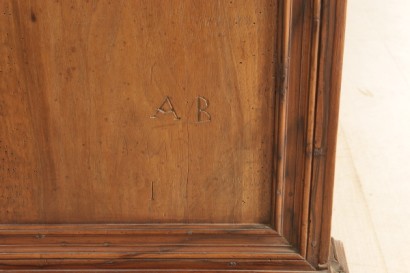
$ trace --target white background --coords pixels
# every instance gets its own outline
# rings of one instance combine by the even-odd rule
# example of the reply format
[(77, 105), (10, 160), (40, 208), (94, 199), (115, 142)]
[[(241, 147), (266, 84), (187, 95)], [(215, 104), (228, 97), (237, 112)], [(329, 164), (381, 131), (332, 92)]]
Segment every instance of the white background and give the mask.
[(348, 9), (343, 77), (335, 187), (335, 196), (332, 233), (335, 238), (344, 242), (350, 273), (377, 273), (381, 272), (402, 273), (410, 273), (410, 49), (410, 0), (349, 0)]

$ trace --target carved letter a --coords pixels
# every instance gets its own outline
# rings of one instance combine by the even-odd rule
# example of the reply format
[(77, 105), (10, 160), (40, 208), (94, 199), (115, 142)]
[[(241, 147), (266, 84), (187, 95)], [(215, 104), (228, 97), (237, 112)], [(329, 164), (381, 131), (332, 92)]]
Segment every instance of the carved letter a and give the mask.
[[(158, 114), (173, 114), (175, 120), (179, 120), (180, 118), (177, 114), (169, 97), (167, 96), (166, 95), (165, 99), (159, 107), (157, 108), (155, 114), (150, 118), (156, 119), (154, 118), (158, 118)], [(163, 108), (166, 107), (167, 109)], [(167, 104), (167, 108), (166, 106)]]

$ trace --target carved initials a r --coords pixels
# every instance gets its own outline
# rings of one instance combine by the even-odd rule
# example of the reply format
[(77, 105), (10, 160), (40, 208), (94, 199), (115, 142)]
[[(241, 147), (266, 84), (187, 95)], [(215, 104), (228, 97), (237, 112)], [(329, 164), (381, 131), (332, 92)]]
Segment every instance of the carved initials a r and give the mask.
[[(198, 96), (197, 98), (196, 96), (196, 102), (197, 106), (196, 117), (195, 123), (202, 123), (211, 122), (211, 115), (207, 110), (209, 106), (209, 102), (206, 98), (202, 96)], [(174, 120), (179, 120), (181, 119), (178, 115), (173, 104), (172, 104), (171, 100), (169, 96), (166, 96), (164, 100), (161, 104), (155, 111), (155, 113), (149, 118), (155, 119), (159, 118), (160, 113), (161, 114), (171, 114), (174, 116)]]

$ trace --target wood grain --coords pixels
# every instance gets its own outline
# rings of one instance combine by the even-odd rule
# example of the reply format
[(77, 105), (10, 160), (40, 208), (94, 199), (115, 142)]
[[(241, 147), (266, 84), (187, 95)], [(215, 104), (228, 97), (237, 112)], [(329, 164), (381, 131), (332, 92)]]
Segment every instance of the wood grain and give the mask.
[[(276, 7), (273, 1), (117, 1), (79, 1), (1, 1), (1, 9), (7, 11), (1, 17), (2, 49), (1, 97), (2, 107), (0, 138), (4, 164), (1, 170), (2, 196), (0, 218), (2, 223), (185, 222), (269, 223), (270, 219), (273, 110), (273, 37)], [(211, 122), (196, 123), (198, 95), (208, 100)], [(172, 114), (157, 114), (157, 119), (151, 119), (166, 97), (170, 98), (163, 108), (172, 104), (180, 120), (175, 120)], [(202, 120), (207, 121), (208, 117), (202, 112)]]
[(217, 0), (213, 1), (169, 0), (111, 1), (107, 0), (31, 1), (4, 0), (0, 2), (0, 181), (0, 270), (53, 272), (67, 269), (79, 272), (145, 272), (236, 272), (310, 272), (314, 269), (329, 273), (330, 227), (336, 138), (346, 1), (316, 0)]
[(338, 271), (344, 273), (349, 273), (349, 269), (347, 263), (347, 261), (343, 244), (341, 241), (335, 240), (332, 238), (331, 242), (330, 261), (331, 262), (333, 262), (332, 266), (334, 266), (332, 270), (336, 272)]
[(98, 267), (124, 269), (202, 269), (234, 269), (238, 270), (252, 268), (256, 270), (269, 269), (275, 269), (279, 270), (291, 266), (296, 269), (305, 270), (312, 270), (311, 266), (288, 244), (286, 240), (268, 226), (260, 225), (240, 225), (226, 224), (200, 225), (158, 224), (152, 225), (122, 224), (98, 225), (94, 224), (80, 225), (5, 225), (0, 228), (0, 268), (7, 269), (38, 269), (47, 270), (59, 268), (66, 268), (86, 270)]

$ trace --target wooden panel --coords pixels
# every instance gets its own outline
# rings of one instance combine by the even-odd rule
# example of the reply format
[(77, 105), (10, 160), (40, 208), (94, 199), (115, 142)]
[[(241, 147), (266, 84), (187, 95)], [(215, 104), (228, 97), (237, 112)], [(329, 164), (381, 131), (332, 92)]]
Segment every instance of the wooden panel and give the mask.
[[(177, 222), (231, 222), (266, 223), (270, 222), (273, 112), (273, 60), (276, 4), (270, 0), (247, 1), (87, 1), (1, 1), (1, 86), (0, 147), (2, 155), (0, 217), (2, 223)], [(170, 113), (157, 112), (158, 108)], [(175, 113), (170, 112), (171, 104)]]
[(0, 270), (47, 271), (70, 269), (79, 272), (106, 270), (128, 272), (158, 271), (173, 272), (235, 272), (310, 272), (314, 269), (330, 272), (334, 269), (329, 258), (331, 209), (345, 9), (346, 1), (314, 0), (196, 1), (192, 0), (84, 1), (5, 1), (0, 2), (0, 127), (0, 197)]

